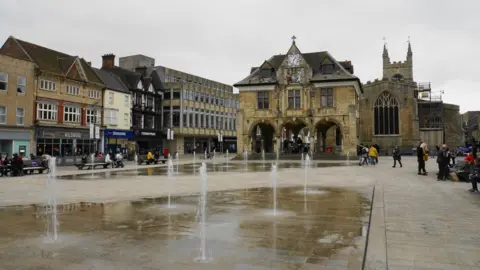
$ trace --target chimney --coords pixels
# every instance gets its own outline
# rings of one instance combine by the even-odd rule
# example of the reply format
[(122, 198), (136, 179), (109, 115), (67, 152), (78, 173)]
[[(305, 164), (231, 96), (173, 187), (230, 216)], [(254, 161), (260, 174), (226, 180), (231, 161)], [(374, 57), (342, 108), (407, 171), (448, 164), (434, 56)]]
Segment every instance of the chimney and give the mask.
[(142, 74), (144, 76), (146, 76), (147, 71), (147, 67), (145, 66), (140, 66), (142, 67), (137, 67), (135, 68), (135, 72)]
[(106, 54), (102, 56), (102, 68), (113, 68), (115, 65), (115, 55), (113, 54)]

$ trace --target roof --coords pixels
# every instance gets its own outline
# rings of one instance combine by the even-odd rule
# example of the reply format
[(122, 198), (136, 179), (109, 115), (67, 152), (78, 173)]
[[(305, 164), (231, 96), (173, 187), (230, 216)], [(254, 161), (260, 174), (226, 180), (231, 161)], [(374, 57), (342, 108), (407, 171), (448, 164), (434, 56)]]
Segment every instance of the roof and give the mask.
[[(350, 61), (338, 62), (326, 51), (321, 52), (305, 53), (300, 53), (305, 61), (312, 69), (313, 75), (310, 81), (313, 82), (331, 81), (354, 80), (358, 80), (358, 78), (353, 75), (353, 67)], [(283, 54), (281, 55), (275, 55), (265, 62), (259, 67), (252, 67), (250, 75), (234, 85), (235, 87), (253, 85), (269, 85), (277, 83), (276, 73), (279, 69), (287, 55)], [(333, 72), (326, 73), (322, 73), (322, 63), (325, 64), (333, 65)], [(270, 66), (274, 68), (270, 73), (265, 71), (270, 68)]]
[(97, 75), (103, 82), (106, 85), (107, 89), (120, 92), (126, 93), (130, 94), (130, 91), (126, 85), (122, 82), (120, 78), (111, 72), (104, 70), (93, 68), (93, 69)]
[(129, 89), (137, 89), (138, 82), (139, 82), (141, 78), (141, 74), (140, 74), (136, 72), (125, 69), (116, 66), (112, 68), (102, 68), (101, 70), (107, 71), (112, 73), (119, 78), (124, 85)]
[(47, 48), (31, 43), (17, 39), (12, 36), (10, 36), (0, 49), (0, 54), (7, 55), (16, 58), (29, 61), (34, 62), (38, 68), (42, 71), (65, 77), (70, 79), (98, 84), (103, 84), (102, 80), (98, 77), (89, 64), (82, 58), (77, 56), (73, 56)]

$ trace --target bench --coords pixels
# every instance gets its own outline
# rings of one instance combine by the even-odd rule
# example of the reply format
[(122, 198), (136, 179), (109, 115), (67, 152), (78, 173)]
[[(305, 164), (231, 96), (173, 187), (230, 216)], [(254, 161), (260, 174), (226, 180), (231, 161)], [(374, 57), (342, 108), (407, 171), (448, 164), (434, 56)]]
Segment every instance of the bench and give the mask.
[(93, 163), (91, 158), (87, 158), (87, 162), (83, 162), (74, 164), (74, 166), (81, 170), (85, 168), (90, 169), (94, 169), (98, 167), (101, 167), (105, 169), (112, 165), (112, 163), (106, 162), (104, 157), (100, 158), (99, 159), (98, 157), (93, 159), (93, 161)]
[(47, 171), (48, 173), (49, 169), (47, 165), (46, 167), (42, 161), (42, 160), (37, 159), (35, 160), (24, 160), (24, 165), (23, 169), (22, 169), (25, 174), (32, 174), (36, 171), (40, 174), (41, 174), (45, 171)]
[(154, 164), (159, 164), (157, 163), (162, 162), (162, 164), (165, 164), (167, 160), (165, 157), (161, 157), (157, 159), (156, 159), (152, 162), (147, 160), (140, 157), (139, 157), (137, 161), (137, 164), (140, 165), (144, 163), (147, 165), (149, 165), (153, 163)]

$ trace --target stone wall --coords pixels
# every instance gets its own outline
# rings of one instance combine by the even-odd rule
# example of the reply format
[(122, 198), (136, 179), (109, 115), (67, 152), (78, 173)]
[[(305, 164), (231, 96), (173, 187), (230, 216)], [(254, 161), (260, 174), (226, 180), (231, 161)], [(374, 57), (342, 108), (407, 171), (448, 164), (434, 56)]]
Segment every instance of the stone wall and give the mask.
[(456, 147), (464, 144), (464, 135), (462, 130), (461, 121), (460, 107), (457, 105), (443, 103), (444, 116), (445, 136), (445, 142), (448, 146), (452, 147)]

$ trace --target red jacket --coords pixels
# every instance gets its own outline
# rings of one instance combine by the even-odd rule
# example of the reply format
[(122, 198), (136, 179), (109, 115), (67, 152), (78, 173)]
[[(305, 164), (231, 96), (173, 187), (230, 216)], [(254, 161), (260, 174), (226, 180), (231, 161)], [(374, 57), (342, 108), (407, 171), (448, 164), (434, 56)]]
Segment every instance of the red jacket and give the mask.
[(473, 155), (469, 154), (467, 154), (467, 155), (464, 159), (464, 161), (470, 164), (473, 164), (475, 159), (474, 159)]

